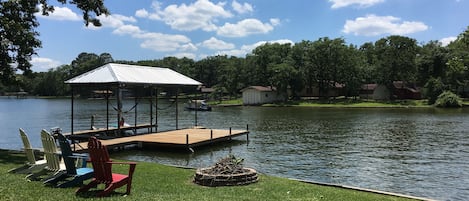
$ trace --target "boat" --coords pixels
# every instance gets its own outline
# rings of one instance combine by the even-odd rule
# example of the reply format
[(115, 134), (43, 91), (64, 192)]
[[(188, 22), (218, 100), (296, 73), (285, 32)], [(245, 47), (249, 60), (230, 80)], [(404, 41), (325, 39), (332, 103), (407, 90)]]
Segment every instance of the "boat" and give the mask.
[(206, 100), (189, 100), (185, 107), (186, 110), (190, 110), (205, 111), (211, 111), (212, 109), (213, 108), (204, 101)]

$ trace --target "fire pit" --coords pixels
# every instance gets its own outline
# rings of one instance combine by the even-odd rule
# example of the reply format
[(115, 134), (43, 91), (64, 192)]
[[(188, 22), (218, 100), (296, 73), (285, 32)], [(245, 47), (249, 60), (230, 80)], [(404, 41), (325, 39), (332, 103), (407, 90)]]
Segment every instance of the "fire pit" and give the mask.
[(257, 182), (258, 181), (257, 170), (250, 168), (246, 168), (242, 166), (243, 159), (238, 159), (231, 154), (229, 157), (223, 158), (212, 167), (204, 168), (197, 169), (194, 178), (194, 182), (200, 185), (215, 187), (216, 186), (228, 186), (245, 185)]

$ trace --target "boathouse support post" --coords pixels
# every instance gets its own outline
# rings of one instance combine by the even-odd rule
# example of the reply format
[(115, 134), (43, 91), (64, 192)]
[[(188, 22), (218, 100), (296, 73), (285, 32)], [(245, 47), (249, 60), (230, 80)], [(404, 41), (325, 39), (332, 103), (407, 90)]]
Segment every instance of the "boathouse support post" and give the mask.
[(195, 127), (199, 126), (198, 125), (197, 119), (198, 115), (197, 117), (198, 113), (198, 104), (197, 97), (196, 95), (195, 102)]
[(117, 89), (117, 113), (118, 135), (122, 134), (121, 133), (121, 126), (119, 122), (121, 121), (122, 115), (122, 89), (120, 84)]
[(177, 102), (175, 102), (176, 108), (176, 130), (178, 130), (178, 100), (179, 88), (177, 88), (176, 91), (176, 97), (175, 101)]
[[(74, 132), (74, 88), (72, 84), (71, 86), (71, 133), (70, 131), (71, 135), (72, 136), (73, 136)], [(71, 140), (71, 141), (73, 145), (73, 149), (74, 151), (76, 150), (75, 141), (74, 143), (74, 138), (72, 137)]]
[(155, 109), (155, 132), (158, 132), (158, 88), (156, 88), (155, 91), (155, 106), (156, 104)]
[[(138, 105), (138, 101), (137, 94), (134, 94), (135, 98), (134, 103), (135, 101), (135, 108), (133, 109), (135, 109), (134, 113), (135, 111), (134, 116), (134, 125), (135, 129), (134, 130), (134, 135), (138, 134), (137, 133), (137, 117), (138, 113), (137, 111)], [(137, 90), (136, 89), (134, 93), (136, 93)]]
[(75, 134), (74, 133), (74, 88), (72, 84), (71, 86), (71, 135)]
[[(106, 93), (106, 134), (109, 130), (109, 100), (110, 94), (108, 93)], [(112, 89), (108, 88), (108, 92), (112, 91), (110, 90)]]
[(153, 131), (153, 96), (154, 90), (152, 87), (150, 90), (150, 133), (154, 132)]

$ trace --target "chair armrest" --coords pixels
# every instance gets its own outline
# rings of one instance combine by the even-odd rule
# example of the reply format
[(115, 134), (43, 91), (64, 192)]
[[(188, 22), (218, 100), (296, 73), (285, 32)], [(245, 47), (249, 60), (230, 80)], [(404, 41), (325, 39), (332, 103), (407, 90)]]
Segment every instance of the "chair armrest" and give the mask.
[(83, 168), (87, 166), (87, 162), (89, 159), (89, 155), (87, 154), (81, 154), (73, 153), (73, 155), (67, 157), (75, 159), (77, 163), (81, 158), (81, 166), (76, 165), (78, 166), (76, 167), (81, 167)]
[(136, 162), (115, 162), (109, 161), (111, 162), (105, 162), (110, 165), (117, 164), (125, 164), (130, 165), (129, 169), (129, 173), (128, 174), (131, 179), (132, 177), (132, 176), (135, 170), (135, 168), (137, 164)]

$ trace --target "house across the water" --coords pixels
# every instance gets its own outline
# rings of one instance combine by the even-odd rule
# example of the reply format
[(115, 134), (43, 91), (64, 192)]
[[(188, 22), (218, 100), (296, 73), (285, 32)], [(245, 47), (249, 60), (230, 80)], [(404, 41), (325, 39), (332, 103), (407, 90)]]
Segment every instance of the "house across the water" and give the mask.
[(243, 103), (245, 105), (258, 105), (277, 102), (284, 100), (285, 98), (284, 96), (278, 93), (275, 87), (267, 86), (269, 87), (263, 86), (250, 86), (241, 90)]

